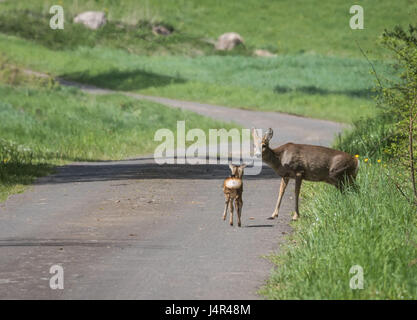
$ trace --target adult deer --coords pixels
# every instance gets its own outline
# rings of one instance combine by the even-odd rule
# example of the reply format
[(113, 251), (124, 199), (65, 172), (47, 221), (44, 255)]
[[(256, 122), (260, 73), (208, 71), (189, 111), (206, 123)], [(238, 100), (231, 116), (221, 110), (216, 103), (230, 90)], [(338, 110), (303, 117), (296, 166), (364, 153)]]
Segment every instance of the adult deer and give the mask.
[(273, 149), (269, 148), (269, 143), (273, 135), (273, 131), (270, 127), (263, 137), (258, 136), (257, 130), (252, 129), (252, 134), (254, 141), (254, 154), (258, 158), (262, 156), (262, 160), (270, 166), (278, 175), (282, 177), (275, 210), (269, 219), (273, 219), (277, 217), (284, 193), (290, 179), (295, 179), (295, 212), (292, 219), (296, 221), (299, 217), (299, 196), (302, 180), (313, 181), (320, 181), (328, 183), (336, 187), (342, 191), (348, 185), (354, 184), (359, 165), (358, 159), (347, 153), (340, 151), (320, 146), (301, 144), (288, 143)]

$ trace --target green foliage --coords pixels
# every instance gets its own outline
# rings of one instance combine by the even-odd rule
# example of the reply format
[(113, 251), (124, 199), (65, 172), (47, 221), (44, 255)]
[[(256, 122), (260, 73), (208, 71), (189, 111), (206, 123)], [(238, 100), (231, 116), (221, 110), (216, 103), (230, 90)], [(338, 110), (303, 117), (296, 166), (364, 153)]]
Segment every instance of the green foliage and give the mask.
[[(8, 140), (0, 139), (0, 201), (4, 200), (8, 194), (21, 192), (25, 189), (21, 185), (30, 184), (34, 178), (53, 172), (53, 166), (45, 161), (47, 155), (38, 148), (35, 150)], [(0, 110), (2, 106), (0, 102)]]
[[(399, 70), (401, 70), (400, 78), (401, 82), (391, 82), (391, 86), (383, 89), (381, 98), (384, 108), (384, 112), (390, 114), (392, 118), (392, 123), (398, 138), (387, 150), (394, 156), (403, 158), (408, 156), (409, 151), (410, 135), (415, 136), (415, 128), (414, 124), (417, 116), (417, 27), (409, 25), (408, 33), (398, 26), (392, 31), (385, 31), (381, 42), (392, 51), (395, 55)], [(417, 147), (416, 140), (413, 147)]]
[[(349, 192), (342, 194), (333, 187), (325, 184), (309, 183), (303, 185), (302, 193), (303, 199), (300, 220), (292, 225), (297, 228), (283, 254), (270, 258), (277, 265), (267, 285), (261, 292), (269, 299), (417, 299), (417, 234), (415, 208), (403, 198), (387, 175), (394, 177), (402, 172), (396, 168), (384, 167), (383, 162), (362, 162), (358, 178), (359, 192)], [(353, 275), (348, 272), (353, 265), (360, 265), (364, 272), (364, 290), (352, 290), (348, 284)]]
[[(398, 77), (388, 78), (384, 78), (384, 83), (378, 83), (377, 91), (378, 95), (376, 100), (378, 105), (378, 113), (372, 117), (360, 120), (354, 123), (354, 128), (343, 135), (343, 137), (336, 142), (336, 146), (348, 152), (369, 156), (402, 159), (402, 163), (408, 157), (409, 145), (410, 119), (415, 118), (417, 111), (417, 28), (410, 25), (408, 33), (398, 26), (392, 31), (385, 31), (382, 38), (381, 43), (386, 47), (390, 49), (395, 56), (396, 62), (395, 69), (399, 73)], [(376, 75), (380, 81), (381, 74), (377, 72)], [(413, 137), (415, 134), (415, 127), (413, 126)]]
[(396, 65), (399, 75), (396, 80), (385, 79), (384, 83), (379, 83), (377, 99), (379, 110), (376, 116), (355, 122), (353, 130), (345, 132), (336, 142), (335, 147), (351, 153), (381, 159), (393, 159), (395, 165), (409, 172), (409, 176), (398, 176), (396, 180), (399, 186), (405, 189), (403, 194), (408, 195), (408, 189), (413, 190), (414, 198), (417, 197), (415, 156), (414, 156), (417, 145), (415, 122), (417, 117), (417, 28), (410, 25), (408, 31), (404, 31), (401, 27), (397, 27), (392, 31), (385, 31), (381, 40), (382, 44), (391, 50), (395, 57)]
[(363, 118), (354, 122), (353, 127), (346, 130), (336, 140), (334, 144), (334, 148), (342, 150), (351, 154), (358, 155), (366, 158), (380, 159), (389, 160), (392, 156), (388, 150), (389, 146), (393, 146), (398, 137), (392, 125), (392, 118), (389, 114), (383, 113), (378, 113), (375, 117), (375, 115)]

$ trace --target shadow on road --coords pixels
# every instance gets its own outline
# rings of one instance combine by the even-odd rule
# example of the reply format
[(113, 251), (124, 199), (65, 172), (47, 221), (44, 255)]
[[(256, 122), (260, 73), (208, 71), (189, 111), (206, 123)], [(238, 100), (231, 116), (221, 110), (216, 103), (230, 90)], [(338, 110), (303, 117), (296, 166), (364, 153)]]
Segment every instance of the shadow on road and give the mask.
[[(223, 179), (229, 176), (230, 172), (228, 165), (212, 165), (168, 164), (160, 165), (156, 163), (147, 161), (143, 163), (132, 160), (132, 161), (103, 162), (97, 163), (78, 163), (60, 167), (57, 168), (57, 173), (53, 175), (41, 178), (35, 184), (55, 184), (79, 182), (110, 181), (137, 179), (141, 180), (146, 179), (188, 179), (192, 180), (207, 179)], [(245, 175), (244, 180), (277, 179), (279, 178), (271, 168), (264, 165), (260, 175)]]
[(274, 225), (264, 224), (262, 225), (248, 225), (243, 227), (248, 228), (261, 228), (270, 227), (274, 227)]
[(82, 239), (44, 239), (34, 238), (28, 239), (10, 238), (8, 239), (0, 239), (0, 248), (5, 247), (106, 247), (104, 248), (113, 247), (134, 247), (138, 248), (155, 250), (156, 249), (178, 249), (178, 247), (174, 245), (156, 245), (152, 244), (147, 241), (141, 241), (133, 239), (96, 239), (92, 240)]

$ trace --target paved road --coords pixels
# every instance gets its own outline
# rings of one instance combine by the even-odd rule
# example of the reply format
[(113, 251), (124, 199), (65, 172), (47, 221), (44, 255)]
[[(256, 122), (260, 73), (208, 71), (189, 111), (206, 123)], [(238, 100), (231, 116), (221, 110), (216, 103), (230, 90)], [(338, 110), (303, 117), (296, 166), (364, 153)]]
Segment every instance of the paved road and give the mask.
[[(260, 176), (246, 176), (242, 228), (231, 227), (221, 219), (224, 203), (221, 187), (222, 181), (228, 174), (228, 166), (214, 165), (156, 165), (152, 158), (143, 157), (124, 161), (76, 163), (58, 168), (57, 174), (41, 178), (25, 193), (11, 196), (5, 203), (0, 204), (0, 299), (67, 299), (258, 299), (257, 291), (267, 278), (272, 267), (264, 256), (276, 251), (291, 231), (289, 214), (293, 207), (292, 195), (293, 185), (289, 187), (278, 220), (265, 220), (272, 213), (280, 180), (271, 170), (265, 166)], [(143, 96), (129, 93), (133, 97), (152, 100), (174, 107), (179, 107), (225, 121), (233, 121), (247, 127), (272, 127), (276, 134), (271, 145), (289, 141), (328, 145), (342, 126), (328, 121), (315, 120), (276, 113), (248, 111), (161, 98)], [(64, 269), (64, 290), (51, 290), (49, 286), (50, 266), (60, 264)], [(106, 94), (111, 91), (84, 86), (86, 92)]]

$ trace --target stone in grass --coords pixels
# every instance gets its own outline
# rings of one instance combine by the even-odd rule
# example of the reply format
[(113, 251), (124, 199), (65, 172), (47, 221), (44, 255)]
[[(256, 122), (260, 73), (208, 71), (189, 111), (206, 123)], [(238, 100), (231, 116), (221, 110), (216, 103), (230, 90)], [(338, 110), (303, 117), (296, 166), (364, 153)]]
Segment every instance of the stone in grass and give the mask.
[(156, 35), (168, 36), (168, 35), (172, 34), (173, 30), (173, 28), (168, 27), (161, 25), (156, 25), (152, 27), (152, 32)]
[(259, 49), (258, 49), (254, 51), (254, 55), (260, 57), (276, 57), (277, 55), (272, 53), (267, 50)]
[(231, 50), (237, 46), (237, 45), (242, 44), (244, 43), (244, 39), (237, 33), (233, 32), (229, 32), (229, 33), (222, 34), (218, 39), (215, 45), (216, 50)]
[(77, 23), (82, 24), (88, 28), (93, 30), (97, 30), (99, 28), (103, 26), (107, 23), (106, 15), (105, 12), (97, 11), (89, 11), (78, 14), (74, 19), (74, 23)]

